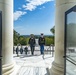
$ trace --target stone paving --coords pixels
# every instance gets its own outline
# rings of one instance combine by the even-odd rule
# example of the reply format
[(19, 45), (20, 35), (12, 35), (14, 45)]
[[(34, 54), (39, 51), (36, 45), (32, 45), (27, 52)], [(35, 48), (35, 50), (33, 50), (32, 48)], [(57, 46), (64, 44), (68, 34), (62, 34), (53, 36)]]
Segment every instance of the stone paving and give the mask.
[(33, 55), (33, 56), (29, 54), (30, 55), (23, 55), (25, 54), (18, 56), (20, 57), (16, 57), (16, 54), (14, 54), (14, 58), (13, 58), (16, 63), (15, 68), (13, 69), (15, 69), (12, 75), (50, 75), (49, 69), (51, 68), (53, 60), (54, 60), (54, 56), (53, 58), (52, 55), (48, 54), (44, 55), (44, 60), (41, 54), (40, 56), (39, 54), (37, 55), (38, 54)]

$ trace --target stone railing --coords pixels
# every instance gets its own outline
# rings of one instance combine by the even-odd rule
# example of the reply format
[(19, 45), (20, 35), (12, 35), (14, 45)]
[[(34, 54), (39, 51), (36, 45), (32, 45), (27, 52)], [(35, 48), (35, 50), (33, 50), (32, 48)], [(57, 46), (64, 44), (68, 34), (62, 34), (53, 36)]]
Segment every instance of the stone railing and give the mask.
[[(18, 47), (18, 54), (20, 54), (20, 48), (22, 47), (23, 53), (25, 52), (25, 54), (29, 53), (30, 53), (31, 49), (30, 51), (30, 46), (29, 45), (25, 45), (25, 46), (14, 46), (13, 49), (13, 54), (16, 54), (16, 48)], [(47, 54), (52, 54), (53, 57), (54, 53), (54, 49), (55, 51), (54, 45), (49, 45), (51, 46), (44, 46), (44, 55)], [(35, 51), (33, 52), (39, 52), (40, 50), (40, 46), (38, 45), (35, 46)], [(27, 49), (26, 48), (27, 46)], [(27, 53), (26, 52), (27, 50)]]

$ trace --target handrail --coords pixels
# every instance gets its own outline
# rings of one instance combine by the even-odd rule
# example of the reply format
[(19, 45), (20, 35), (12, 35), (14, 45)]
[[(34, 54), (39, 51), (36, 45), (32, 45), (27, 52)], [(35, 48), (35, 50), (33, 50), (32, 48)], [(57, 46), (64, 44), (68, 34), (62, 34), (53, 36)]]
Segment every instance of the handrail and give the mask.
[[(71, 58), (67, 56), (66, 55), (66, 60), (67, 60), (73, 64), (76, 65), (76, 61)], [(69, 58), (69, 59), (68, 60), (68, 58)]]
[[(44, 54), (47, 54), (45, 52), (50, 52), (50, 55), (52, 51), (52, 57), (54, 54), (54, 45), (49, 45), (51, 46), (47, 46), (49, 47), (45, 49), (44, 50)], [(17, 50), (15, 49), (17, 48), (13, 47), (13, 53)], [(35, 49), (35, 51), (40, 51), (40, 49)], [(28, 48), (28, 52), (30, 51), (32, 51)], [(23, 53), (25, 51), (23, 47)], [(19, 53), (20, 49), (20, 47), (18, 51)], [(38, 47), (40, 46), (35, 46)], [(26, 46), (28, 47), (30, 46)], [(52, 48), (51, 49), (51, 47), (52, 47)]]
[[(52, 50), (49, 48), (53, 45), (51, 45), (46, 49), (44, 50), (50, 50), (48, 49)], [(36, 47), (38, 47), (37, 45)]]
[(47, 50), (50, 49), (51, 45), (47, 48)]
[(73, 62), (66, 58), (66, 60), (67, 60), (73, 64), (76, 65), (76, 63)]
[(76, 62), (76, 61), (68, 56), (65, 57), (67, 57), (73, 61)]
[[(54, 54), (54, 48), (53, 50), (54, 45), (50, 45), (46, 50), (47, 52), (50, 51), (50, 55), (52, 51), (52, 58)], [(51, 48), (52, 46), (52, 50)], [(50, 50), (49, 51), (49, 49), (50, 49)]]
[(51, 46), (55, 46), (54, 45), (50, 45), (47, 49), (47, 50), (50, 49)]

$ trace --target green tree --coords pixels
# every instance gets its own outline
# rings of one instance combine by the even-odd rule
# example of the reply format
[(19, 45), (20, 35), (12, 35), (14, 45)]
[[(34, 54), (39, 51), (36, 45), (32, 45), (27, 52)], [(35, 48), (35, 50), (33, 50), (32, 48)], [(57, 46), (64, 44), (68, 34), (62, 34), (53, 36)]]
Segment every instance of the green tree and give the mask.
[(54, 26), (49, 30), (51, 31), (54, 36), (55, 33), (55, 26)]
[(26, 39), (25, 37), (21, 36), (19, 38), (19, 43), (22, 45), (26, 45), (27, 44)]
[(13, 32), (14, 38), (14, 45), (16, 45), (20, 43), (22, 45), (26, 45), (27, 44), (26, 39), (26, 38), (22, 36), (21, 37), (19, 33), (14, 30), (14, 34)]
[(51, 37), (52, 39), (52, 44), (54, 44), (55, 32), (55, 26), (54, 26), (49, 30), (52, 32), (53, 36)]
[(29, 37), (27, 37), (26, 40), (27, 45), (28, 45), (29, 39)]
[(20, 35), (19, 33), (14, 30), (13, 31), (14, 39), (13, 37), (14, 41), (14, 45), (17, 45), (19, 43), (19, 39), (18, 39)]
[(49, 45), (54, 44), (54, 40), (53, 37), (48, 38), (50, 37), (45, 37), (45, 45), (47, 46), (51, 46)]

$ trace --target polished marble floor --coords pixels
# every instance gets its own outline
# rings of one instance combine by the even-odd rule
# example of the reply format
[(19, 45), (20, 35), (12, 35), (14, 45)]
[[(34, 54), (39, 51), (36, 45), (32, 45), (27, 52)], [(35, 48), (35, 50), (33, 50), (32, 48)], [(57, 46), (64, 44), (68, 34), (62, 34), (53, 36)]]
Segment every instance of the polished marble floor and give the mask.
[(16, 64), (14, 69), (15, 69), (12, 75), (50, 75), (49, 69), (51, 68), (53, 60), (54, 60), (54, 56), (53, 58), (52, 55), (48, 54), (44, 55), (44, 59), (43, 60), (43, 56), (39, 54), (38, 56), (37, 54), (32, 56), (33, 55), (28, 54), (30, 55), (21, 55), (18, 57), (17, 58), (16, 54), (14, 54), (14, 58), (13, 58)]

